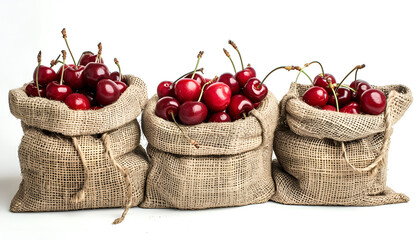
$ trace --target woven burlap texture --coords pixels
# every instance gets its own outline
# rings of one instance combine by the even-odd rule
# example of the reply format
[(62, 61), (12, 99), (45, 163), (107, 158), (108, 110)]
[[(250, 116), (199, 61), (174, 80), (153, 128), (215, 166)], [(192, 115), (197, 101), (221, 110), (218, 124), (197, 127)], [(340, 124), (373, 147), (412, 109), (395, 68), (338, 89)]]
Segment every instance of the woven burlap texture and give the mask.
[(411, 92), (407, 87), (400, 85), (392, 85), (374, 88), (381, 89), (387, 96), (387, 106), (385, 112), (377, 116), (369, 115), (356, 115), (326, 111), (309, 106), (301, 100), (301, 96), (311, 86), (292, 83), (289, 91), (280, 102), (280, 121), (275, 133), (274, 150), (279, 163), (273, 163), (273, 175), (276, 186), (276, 192), (272, 199), (277, 202), (285, 204), (367, 206), (405, 202), (409, 200), (407, 196), (395, 192), (386, 186), (387, 154), (393, 125), (401, 118), (412, 102)]
[(149, 100), (142, 117), (142, 129), (148, 141), (148, 152), (151, 164), (151, 169), (147, 177), (145, 201), (139, 206), (149, 208), (204, 209), (208, 208), (237, 206), (264, 202), (268, 201), (274, 192), (274, 186), (271, 174), (272, 142), (279, 115), (278, 104), (273, 94), (269, 93), (258, 109), (250, 112), (249, 117), (228, 123), (204, 123), (192, 126), (182, 126), (188, 135), (199, 143), (200, 148), (196, 149), (184, 136), (174, 123), (161, 119), (155, 115), (156, 96)]

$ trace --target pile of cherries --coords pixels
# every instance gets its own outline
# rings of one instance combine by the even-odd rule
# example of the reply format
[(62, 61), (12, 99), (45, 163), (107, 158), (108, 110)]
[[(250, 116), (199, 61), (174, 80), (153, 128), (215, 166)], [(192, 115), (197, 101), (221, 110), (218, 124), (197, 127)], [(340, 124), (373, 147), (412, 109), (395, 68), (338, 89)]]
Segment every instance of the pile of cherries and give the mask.
[[(127, 82), (122, 78), (121, 69), (118, 60), (114, 59), (115, 64), (118, 66), (119, 70), (111, 73), (103, 62), (101, 55), (102, 51), (102, 43), (97, 44), (99, 49), (98, 54), (94, 54), (88, 51), (83, 53), (77, 63), (74, 58), (68, 44), (66, 30), (62, 29), (62, 34), (72, 58), (75, 64), (65, 64), (67, 54), (65, 50), (62, 50), (62, 61), (59, 61), (60, 55), (56, 59), (51, 61), (51, 67), (41, 65), (41, 50), (38, 55), (38, 65), (35, 70), (33, 76), (34, 81), (28, 84), (25, 90), (28, 96), (37, 97), (45, 97), (49, 99), (63, 102), (70, 108), (76, 110), (96, 110), (113, 103), (118, 100), (120, 96), (127, 88)], [(62, 64), (57, 73), (51, 68), (58, 63)]]
[[(373, 115), (378, 115), (385, 111), (386, 105), (386, 95), (380, 90), (374, 89), (365, 81), (361, 80), (357, 80), (357, 71), (365, 67), (365, 65), (358, 65), (351, 71), (347, 75), (338, 85), (333, 75), (324, 72), (322, 66), (319, 62), (315, 61), (304, 65), (306, 67), (313, 63), (317, 63), (321, 66), (322, 72), (315, 77), (313, 83), (313, 87), (309, 88), (302, 96), (303, 101), (312, 106), (321, 108), (325, 110), (354, 114), (358, 114), (363, 113)], [(344, 85), (343, 83), (346, 78), (356, 69), (355, 80), (349, 85)]]

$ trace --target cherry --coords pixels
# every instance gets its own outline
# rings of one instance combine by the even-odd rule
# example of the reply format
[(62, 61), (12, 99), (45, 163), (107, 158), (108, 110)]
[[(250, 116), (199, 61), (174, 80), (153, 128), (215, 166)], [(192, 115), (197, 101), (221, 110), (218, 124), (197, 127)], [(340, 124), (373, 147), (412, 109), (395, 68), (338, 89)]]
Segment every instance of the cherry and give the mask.
[(175, 97), (174, 89), (173, 86), (174, 86), (172, 82), (170, 81), (163, 81), (158, 85), (157, 90), (157, 94), (159, 98), (165, 97), (166, 96)]
[(90, 104), (88, 99), (83, 95), (79, 93), (73, 93), (69, 95), (68, 95), (64, 101), (67, 106), (71, 109), (76, 110), (86, 110), (90, 108)]
[(60, 101), (64, 101), (65, 98), (72, 93), (72, 89), (68, 86), (63, 84), (61, 84), (55, 81), (49, 83), (46, 88), (46, 96), (48, 99)]
[[(73, 64), (65, 64), (67, 65), (62, 65), (59, 69), (56, 75), (56, 81), (60, 81), (63, 70), (63, 68), (65, 72), (69, 67), (75, 68), (75, 65)], [(54, 66), (57, 62), (59, 61), (55, 61)], [(52, 62), (51, 63), (53, 66)]]
[(156, 104), (155, 113), (158, 117), (162, 118), (169, 121), (172, 121), (172, 114), (177, 117), (180, 105), (180, 104), (174, 97), (166, 96), (159, 99)]
[(335, 107), (331, 105), (326, 105), (321, 108), (324, 110), (331, 111), (335, 111), (336, 112), (337, 111), (336, 107)]
[(46, 89), (44, 88), (39, 88), (39, 93), (38, 95), (38, 90), (36, 84), (37, 83), (30, 83), (26, 86), (25, 90), (26, 94), (31, 97), (46, 97)]
[[(89, 63), (94, 62), (96, 62), (97, 58), (97, 55), (95, 55), (91, 52), (89, 51), (83, 52), (79, 60), (79, 64), (77, 65), (81, 65), (85, 66)], [(103, 59), (101, 57), (99, 63), (104, 63)]]
[(251, 78), (250, 78), (243, 88), (243, 92), (245, 96), (253, 102), (260, 102), (267, 96), (268, 92), (267, 86), (263, 84), (255, 77)]
[(179, 117), (181, 122), (186, 125), (195, 125), (201, 123), (206, 119), (208, 112), (208, 110), (205, 104), (201, 102), (195, 101), (187, 101), (183, 103), (182, 103), (179, 110)]
[(200, 85), (201, 86), (203, 86), (205, 83), (205, 78), (201, 75), (197, 73), (196, 72), (193, 78), (192, 76), (194, 75), (190, 73), (191, 74), (189, 74), (183, 78), (188, 78), (192, 79), (191, 78), (197, 81)]
[(95, 100), (95, 95), (94, 93), (89, 91), (84, 90), (79, 92), (81, 94), (82, 94), (89, 100), (90, 106), (96, 106), (97, 104)]
[(201, 87), (199, 83), (193, 79), (182, 79), (175, 83), (174, 88), (174, 93), (177, 99), (182, 103), (188, 101), (193, 101), (197, 100), (200, 94)]
[(102, 79), (109, 79), (109, 71), (106, 65), (102, 63), (98, 63), (92, 62), (86, 65), (82, 75), (83, 80), (87, 86), (93, 89), (95, 88), (98, 82)]
[(110, 75), (110, 79), (114, 81), (120, 81), (119, 72), (117, 71), (113, 71), (115, 72), (111, 72)]
[[(350, 90), (346, 88), (341, 87), (337, 89), (335, 89), (339, 106), (340, 107), (342, 107), (348, 104), (352, 99), (352, 94)], [(330, 95), (328, 100), (328, 104), (335, 106), (336, 105), (336, 101), (334, 95)]]
[(238, 82), (240, 86), (240, 87), (244, 87), (244, 86), (250, 78), (254, 77), (253, 76), (251, 71), (247, 69), (243, 69), (245, 70), (238, 71), (235, 75), (235, 78)]
[(328, 93), (332, 93), (332, 90), (330, 86), (328, 81), (331, 81), (331, 84), (335, 85), (336, 81), (333, 75), (327, 73), (324, 75), (322, 74), (318, 74), (314, 79), (314, 86), (318, 86), (324, 88)]
[(356, 102), (353, 101), (351, 102), (347, 105), (340, 109), (340, 112), (344, 113), (355, 114), (360, 114), (360, 105)]
[(253, 104), (255, 109), (257, 109), (261, 103), (262, 102), (256, 102)]
[(127, 86), (124, 82), (120, 81), (114, 81), (116, 84), (121, 94), (127, 89)]
[[(36, 69), (35, 72), (35, 77), (34, 81), (35, 81), (36, 92), (37, 96), (42, 97), (44, 96), (45, 98), (45, 90), (44, 93), (41, 93), (39, 81), (39, 71), (41, 64), (41, 56), (42, 54), (40, 50), (37, 56), (37, 60), (38, 64)], [(34, 96), (34, 91), (32, 86), (26, 87), (26, 92), (28, 96)]]
[(88, 109), (90, 110), (98, 110), (104, 108), (100, 106), (93, 106)]
[(386, 105), (386, 97), (384, 93), (380, 90), (376, 89), (369, 89), (365, 91), (364, 91), (362, 95), (360, 96), (360, 100), (361, 110), (365, 113), (373, 115), (378, 115), (385, 111)]
[[(52, 68), (42, 65), (39, 66), (38, 79), (38, 84), (42, 86), (46, 86), (49, 83), (55, 80), (56, 80), (56, 73)], [(37, 67), (34, 71), (33, 76), (34, 81), (36, 79), (37, 71)]]
[(227, 109), (227, 112), (233, 120), (236, 120), (246, 116), (246, 114), (254, 108), (254, 106), (252, 102), (247, 98), (244, 95), (238, 94), (232, 97), (229, 105)]
[[(74, 90), (76, 90), (84, 88), (84, 82), (82, 76), (83, 76), (83, 72), (85, 68), (84, 66), (78, 66), (78, 69), (69, 66), (69, 67), (64, 70), (64, 75), (63, 77), (65, 84), (72, 88)], [(62, 69), (61, 67), (60, 70)]]
[(223, 73), (219, 78), (217, 81), (217, 82), (221, 82), (226, 84), (227, 85), (228, 85), (231, 90), (231, 94), (234, 95), (240, 92), (240, 87), (239, 83), (231, 73)]
[[(357, 81), (353, 81), (350, 85), (350, 87), (357, 91), (351, 95), (354, 97), (352, 98), (359, 102), (361, 101), (360, 99), (362, 94), (367, 90), (372, 88), (371, 87), (366, 81), (362, 80), (357, 80)], [(357, 84), (355, 83), (357, 82)]]
[(209, 119), (208, 122), (231, 122), (231, 118), (230, 117), (227, 113), (223, 112), (217, 112), (213, 114), (212, 114)]
[(254, 77), (256, 77), (256, 72), (254, 68), (253, 69), (249, 63), (246, 68), (244, 68), (251, 72), (251, 75)]
[[(97, 83), (96, 90), (96, 94), (95, 99), (100, 105), (104, 106), (109, 105), (117, 101), (121, 94), (116, 83), (110, 79), (102, 79)], [(90, 63), (89, 62), (88, 67)]]
[[(118, 60), (116, 59), (118, 58), (114, 58), (114, 62), (117, 66), (119, 70), (118, 72), (113, 72), (110, 74), (110, 78), (115, 81), (122, 81), (126, 84), (125, 79), (122, 74), (121, 72), (121, 68)], [(118, 76), (115, 75), (118, 74)]]
[(323, 88), (318, 86), (314, 86), (310, 88), (303, 94), (302, 98), (304, 100), (303, 101), (312, 106), (315, 106), (322, 107), (326, 105), (328, 101), (328, 95), (327, 91)]
[[(220, 112), (225, 110), (228, 106), (230, 102), (231, 98), (231, 90), (228, 85), (222, 82), (217, 82), (210, 85), (206, 88), (205, 89), (203, 95), (203, 100), (209, 110), (215, 112)], [(209, 82), (205, 84), (210, 84), (210, 82)]]

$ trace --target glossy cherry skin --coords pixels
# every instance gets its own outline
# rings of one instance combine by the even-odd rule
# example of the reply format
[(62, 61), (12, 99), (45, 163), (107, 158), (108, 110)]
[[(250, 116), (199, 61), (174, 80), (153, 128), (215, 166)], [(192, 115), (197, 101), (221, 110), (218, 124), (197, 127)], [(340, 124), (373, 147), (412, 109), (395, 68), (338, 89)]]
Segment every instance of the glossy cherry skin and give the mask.
[(314, 87), (309, 88), (304, 94), (302, 98), (304, 100), (303, 101), (312, 106), (322, 107), (326, 105), (328, 101), (328, 95), (327, 91), (323, 88), (318, 86), (314, 86)]
[(110, 74), (110, 78), (108, 78), (114, 81), (121, 81), (119, 76), (119, 72), (117, 71), (112, 72)]
[(239, 71), (235, 74), (235, 78), (238, 82), (240, 86), (240, 87), (244, 87), (244, 86), (250, 78), (255, 77), (252, 72), (252, 71), (248, 69), (244, 69), (244, 70)]
[(86, 110), (90, 108), (90, 104), (88, 99), (83, 95), (79, 93), (73, 93), (69, 95), (68, 95), (64, 101), (67, 106), (71, 109), (76, 110)]
[(357, 80), (357, 88), (354, 80), (350, 85), (350, 87), (357, 91), (356, 92), (355, 94), (353, 91), (352, 95), (354, 100), (355, 99), (358, 102), (360, 102), (360, 98), (361, 96), (366, 90), (371, 89), (371, 87), (366, 81), (362, 80)]
[(239, 83), (231, 73), (224, 73), (222, 74), (221, 74), (217, 81), (218, 82), (222, 82), (229, 86), (231, 90), (232, 95), (234, 95), (240, 92), (240, 87)]
[(206, 119), (208, 112), (208, 110), (205, 104), (201, 102), (195, 101), (187, 101), (183, 103), (182, 103), (179, 109), (179, 118), (182, 123), (186, 125), (194, 125), (202, 123)]
[(356, 102), (353, 101), (351, 102), (347, 105), (340, 109), (339, 111), (343, 113), (356, 114), (360, 114), (360, 105)]
[(235, 95), (231, 98), (231, 101), (227, 109), (227, 112), (233, 120), (236, 120), (242, 118), (244, 113), (246, 114), (253, 109), (254, 109), (254, 106), (252, 102), (247, 98), (243, 95), (239, 94)]
[(58, 81), (58, 83), (61, 79), (61, 77), (63, 69), (64, 69), (64, 71), (68, 69), (70, 67), (75, 68), (75, 65), (73, 64), (68, 64), (64, 65), (66, 66), (62, 65), (57, 72), (56, 77), (56, 81)]
[(192, 79), (188, 79), (184, 78), (176, 82), (174, 86), (174, 93), (176, 98), (177, 98), (180, 103), (183, 103), (187, 101), (197, 101), (201, 92), (201, 87), (199, 83), (196, 80)]
[(336, 81), (333, 75), (331, 74), (326, 73), (325, 76), (321, 76), (321, 74), (318, 74), (314, 79), (314, 86), (318, 86), (324, 88), (328, 93), (332, 93), (332, 90), (329, 85), (328, 80), (330, 80), (332, 85), (336, 83)]
[(178, 114), (179, 108), (180, 108), (180, 104), (174, 97), (166, 96), (159, 99), (156, 104), (155, 113), (158, 117), (162, 118), (169, 121), (173, 121), (173, 119), (171, 113), (172, 112), (175, 118)]
[(64, 72), (63, 79), (65, 84), (72, 88), (72, 90), (76, 90), (84, 88), (84, 82), (82, 77), (84, 69), (84, 66), (78, 66), (78, 67), (77, 71), (75, 68), (71, 67), (66, 68)]
[(54, 81), (54, 82), (49, 83), (46, 88), (46, 96), (48, 99), (60, 101), (64, 101), (65, 98), (72, 93), (72, 89), (68, 86), (63, 84), (61, 86), (58, 82)]
[(249, 65), (245, 68), (245, 69), (249, 71), (250, 72), (252, 77), (256, 77), (256, 72), (254, 68)]
[(322, 107), (323, 110), (332, 111), (338, 112), (337, 111), (336, 107), (335, 107), (331, 105), (326, 105)]
[(120, 81), (114, 81), (118, 88), (120, 92), (120, 94), (123, 94), (127, 88), (127, 86), (124, 82)]
[(231, 118), (230, 117), (227, 113), (223, 112), (217, 112), (213, 114), (212, 114), (209, 119), (208, 122), (231, 122)]
[(159, 98), (162, 98), (166, 96), (175, 97), (174, 88), (173, 88), (174, 86), (172, 82), (170, 81), (163, 81), (158, 85), (157, 90), (157, 94)]
[[(40, 65), (38, 75), (38, 84), (42, 86), (46, 86), (49, 83), (55, 80), (56, 80), (56, 73), (52, 68), (44, 66), (45, 65)], [(33, 75), (33, 79), (35, 82), (36, 78), (37, 68), (35, 68)]]
[[(193, 79), (197, 81), (200, 85), (202, 87), (205, 83), (205, 79), (201, 74), (197, 73), (196, 72)], [(183, 78), (187, 78), (191, 79), (192, 75), (193, 74), (189, 74)]]
[[(81, 57), (80, 61), (80, 65), (86, 66), (88, 63), (95, 62), (97, 57), (97, 55), (93, 55), (92, 53), (86, 53)], [(100, 63), (104, 63), (102, 57), (101, 58)]]
[[(36, 85), (35, 83), (30, 83), (26, 86), (25, 90), (26, 94), (30, 97), (39, 97), (39, 96)], [(42, 97), (46, 97), (46, 89), (44, 88), (39, 88), (39, 92), (41, 96)]]
[(261, 81), (255, 77), (251, 78), (250, 78), (243, 88), (243, 92), (245, 96), (253, 102), (260, 102), (267, 96), (268, 92), (266, 85), (262, 84), (261, 86)]
[(89, 101), (91, 107), (94, 106), (98, 105), (97, 104), (95, 100), (95, 93), (88, 91), (82, 90), (84, 91), (80, 91), (77, 93), (83, 94)]
[(97, 83), (96, 90), (95, 101), (99, 103), (100, 105), (105, 106), (109, 105), (117, 101), (121, 94), (116, 83), (110, 79), (102, 79)]
[(207, 86), (209, 87), (204, 90), (203, 96), (202, 98), (208, 109), (209, 110), (215, 112), (220, 112), (225, 110), (228, 106), (230, 102), (231, 98), (231, 90), (227, 84), (221, 82), (217, 82)]
[[(349, 89), (340, 87), (339, 89), (335, 89), (339, 106), (340, 108), (348, 104), (352, 99), (352, 94), (350, 90)], [(329, 105), (336, 106), (336, 102), (335, 98), (333, 94), (330, 94), (329, 96), (328, 103)]]
[(378, 115), (385, 111), (386, 105), (386, 97), (384, 93), (380, 90), (376, 89), (369, 89), (365, 91), (364, 92), (360, 98), (360, 103), (361, 109), (364, 113), (374, 115)]
[(102, 63), (97, 63), (91, 62), (86, 65), (83, 72), (82, 76), (83, 80), (87, 86), (93, 89), (97, 87), (96, 86), (99, 80), (104, 79), (109, 79), (109, 71), (106, 65)]

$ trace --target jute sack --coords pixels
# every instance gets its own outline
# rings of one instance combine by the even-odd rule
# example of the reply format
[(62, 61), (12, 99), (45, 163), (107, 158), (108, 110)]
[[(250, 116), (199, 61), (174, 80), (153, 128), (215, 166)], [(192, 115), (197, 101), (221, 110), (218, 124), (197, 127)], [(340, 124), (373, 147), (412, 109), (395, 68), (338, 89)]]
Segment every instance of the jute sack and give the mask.
[(12, 114), (21, 120), (24, 134), (19, 149), (19, 157), (22, 176), (22, 181), (18, 191), (11, 203), (10, 210), (14, 212), (41, 211), (55, 211), (117, 207), (126, 207), (123, 216), (114, 223), (122, 222), (129, 208), (137, 205), (143, 200), (146, 173), (148, 169), (147, 155), (139, 145), (140, 141), (140, 127), (136, 119), (144, 107), (147, 100), (147, 91), (144, 82), (139, 78), (129, 75), (125, 75), (128, 84), (128, 88), (115, 103), (98, 110), (75, 111), (68, 108), (64, 103), (37, 97), (27, 97), (23, 87), (9, 91), (9, 103)]
[(392, 126), (401, 118), (412, 102), (411, 92), (407, 87), (400, 85), (392, 85), (380, 87), (373, 87), (383, 91), (387, 97), (387, 104), (385, 112), (379, 115), (356, 115), (322, 110), (310, 106), (303, 102), (300, 97), (311, 86), (292, 83), (289, 91), (280, 102), (280, 122), (275, 134), (274, 149), (279, 163), (273, 163), (273, 175), (276, 186), (276, 192), (272, 199), (277, 202), (285, 204), (310, 205), (330, 205), (369, 206), (405, 202), (409, 200), (407, 196), (395, 192), (386, 186), (387, 155), (392, 131)]
[(188, 135), (199, 143), (199, 150), (192, 146), (175, 124), (155, 116), (155, 107), (158, 99), (156, 95), (149, 100), (142, 117), (142, 128), (148, 141), (147, 151), (151, 162), (151, 168), (147, 178), (145, 201), (139, 206), (147, 208), (203, 209), (219, 207), (238, 206), (266, 202), (274, 194), (274, 184), (271, 174), (272, 148), (274, 133), (278, 120), (279, 113), (277, 100), (270, 92), (257, 110), (252, 110), (247, 118), (228, 123), (204, 123), (192, 126), (181, 126)]

